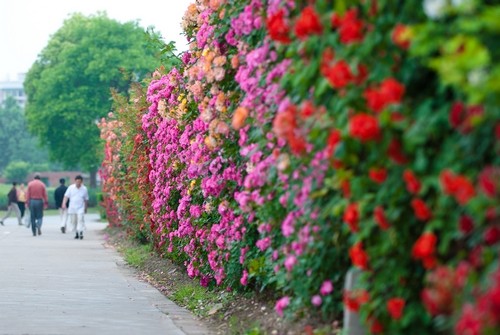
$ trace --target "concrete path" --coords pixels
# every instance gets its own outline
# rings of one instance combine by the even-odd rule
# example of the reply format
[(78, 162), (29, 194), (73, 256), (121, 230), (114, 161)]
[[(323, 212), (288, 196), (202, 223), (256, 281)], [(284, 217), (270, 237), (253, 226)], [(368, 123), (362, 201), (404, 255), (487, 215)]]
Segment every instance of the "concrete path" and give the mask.
[(17, 225), (17, 220), (10, 218), (5, 221), (5, 226), (0, 226), (0, 334), (56, 335), (61, 334), (150, 334), (185, 335), (211, 334), (211, 332), (196, 320), (188, 311), (177, 306), (149, 284), (139, 281), (132, 270), (125, 266), (123, 259), (112, 249), (104, 247), (103, 234), (99, 231), (105, 228), (105, 224), (98, 222), (98, 214), (86, 214), (87, 229), (83, 240), (75, 240), (73, 233), (61, 234), (57, 216), (45, 216), (41, 236), (34, 237), (30, 229)]

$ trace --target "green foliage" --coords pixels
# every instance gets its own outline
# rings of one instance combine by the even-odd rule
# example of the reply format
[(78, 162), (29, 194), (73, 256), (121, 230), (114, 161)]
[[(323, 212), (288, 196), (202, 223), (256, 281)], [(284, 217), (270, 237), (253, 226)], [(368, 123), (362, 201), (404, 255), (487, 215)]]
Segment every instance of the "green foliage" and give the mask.
[(19, 183), (21, 182), (25, 182), (27, 176), (30, 172), (30, 166), (27, 162), (17, 161), (13, 161), (8, 164), (4, 171), (4, 176), (7, 180), (8, 181), (13, 182), (15, 181)]
[(147, 29), (147, 46), (155, 55), (160, 61), (163, 65), (168, 67), (175, 66), (175, 67), (179, 66), (183, 63), (176, 54), (177, 50), (173, 41), (169, 42), (166, 44), (162, 39), (160, 34), (151, 27)]
[(260, 330), (258, 326), (256, 326), (251, 329), (247, 330), (245, 333), (245, 335), (261, 335), (266, 334), (261, 330)]
[[(466, 1), (467, 6), (451, 7), (447, 8), (449, 15), (437, 22), (429, 21), (413, 26), (414, 42), (411, 51), (414, 55), (427, 58), (427, 64), (437, 72), (443, 83), (464, 91), (470, 104), (479, 103), (494, 98), (498, 104), (500, 93), (500, 65), (498, 61), (500, 57), (500, 42), (498, 38), (500, 34), (500, 25), (497, 18), (500, 13), (500, 6), (485, 5), (480, 1)], [(446, 24), (442, 23), (446, 20)]]
[(24, 161), (31, 164), (42, 163), (47, 162), (47, 155), (46, 151), (39, 148), (34, 137), (28, 132), (26, 125), (23, 111), (13, 97), (8, 97), (0, 107), (0, 148), (2, 148), (2, 153), (0, 156), (0, 173), (11, 161)]
[(183, 285), (176, 290), (171, 297), (173, 301), (189, 310), (194, 312), (199, 315), (205, 315), (210, 309), (215, 302), (219, 300), (218, 295), (210, 290), (199, 285), (194, 283), (188, 282)]
[(99, 204), (99, 200), (98, 200), (100, 192), (100, 189), (96, 188), (88, 187), (87, 185), (89, 196), (89, 201), (88, 203), (89, 207), (95, 207)]
[(32, 171), (36, 171), (40, 172), (47, 171), (51, 171), (52, 169), (52, 167), (47, 163), (39, 163), (37, 164), (33, 164), (32, 167)]
[(123, 250), (124, 254), (125, 261), (130, 265), (134, 267), (139, 268), (143, 267), (151, 251), (151, 246), (149, 245), (139, 245), (141, 246), (130, 247)]
[(7, 208), (7, 201), (8, 203), (7, 195), (11, 188), (12, 188), (12, 184), (0, 184), (0, 209), (2, 210), (6, 210)]
[(100, 163), (102, 152), (98, 129), (96, 123), (109, 112), (111, 105), (111, 88), (126, 93), (130, 83), (140, 80), (159, 66), (159, 61), (147, 48), (143, 29), (135, 22), (120, 23), (101, 13), (87, 17), (77, 13), (65, 21), (63, 26), (55, 33), (27, 74), (25, 88), (28, 99), (26, 110), (27, 121), (30, 129), (48, 149), (52, 159), (63, 163), (68, 167), (81, 166), (89, 171), (96, 171)]

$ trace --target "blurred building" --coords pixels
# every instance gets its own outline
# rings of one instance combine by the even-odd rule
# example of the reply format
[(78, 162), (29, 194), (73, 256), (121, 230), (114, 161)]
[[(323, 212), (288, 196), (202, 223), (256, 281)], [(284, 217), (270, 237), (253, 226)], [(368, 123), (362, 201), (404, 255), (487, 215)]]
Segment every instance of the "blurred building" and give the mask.
[(0, 80), (0, 104), (3, 104), (7, 97), (12, 96), (23, 109), (24, 109), (26, 102), (26, 96), (24, 93), (23, 83), (25, 78), (25, 73), (19, 74), (16, 80), (9, 80), (11, 79), (4, 80)]

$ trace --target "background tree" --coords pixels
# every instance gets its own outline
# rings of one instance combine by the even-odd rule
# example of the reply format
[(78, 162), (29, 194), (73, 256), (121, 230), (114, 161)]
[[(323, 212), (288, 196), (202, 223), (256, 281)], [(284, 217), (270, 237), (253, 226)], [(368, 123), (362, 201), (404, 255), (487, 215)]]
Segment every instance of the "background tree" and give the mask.
[(29, 129), (39, 137), (41, 143), (48, 148), (51, 160), (58, 161), (68, 167), (81, 167), (91, 173), (91, 186), (95, 184), (96, 172), (101, 160), (102, 150), (97, 122), (110, 111), (111, 103), (110, 88), (120, 92), (126, 92), (131, 82), (139, 81), (161, 64), (155, 55), (155, 51), (148, 47), (145, 31), (135, 22), (120, 23), (107, 17), (103, 12), (87, 17), (77, 13), (69, 18), (53, 36), (29, 71), (25, 81), (25, 90), (28, 97), (26, 112)]
[(26, 178), (30, 171), (30, 164), (26, 162), (20, 161), (12, 161), (14, 162), (10, 162), (8, 166), (6, 167), (4, 171), (4, 175), (8, 182), (13, 182), (15, 181), (20, 183), (26, 181)]
[(28, 132), (23, 111), (14, 98), (8, 97), (0, 107), (0, 148), (2, 148), (2, 153), (0, 156), (0, 173), (4, 171), (5, 167), (12, 161), (23, 161), (30, 164), (48, 164), (48, 156), (46, 150), (43, 150), (38, 147), (36, 139)]

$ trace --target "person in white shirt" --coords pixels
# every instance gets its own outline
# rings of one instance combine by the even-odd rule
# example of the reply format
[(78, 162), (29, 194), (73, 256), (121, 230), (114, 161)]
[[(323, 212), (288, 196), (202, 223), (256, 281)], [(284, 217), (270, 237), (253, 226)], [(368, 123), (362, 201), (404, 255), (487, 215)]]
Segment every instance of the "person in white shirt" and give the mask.
[(86, 229), (84, 219), (84, 215), (87, 211), (89, 197), (87, 188), (83, 184), (83, 179), (81, 175), (77, 175), (75, 178), (75, 183), (69, 186), (64, 195), (62, 204), (62, 208), (65, 209), (69, 199), (69, 205), (67, 208), (68, 216), (73, 227), (73, 229), (76, 233), (75, 239), (83, 239), (83, 231)]

